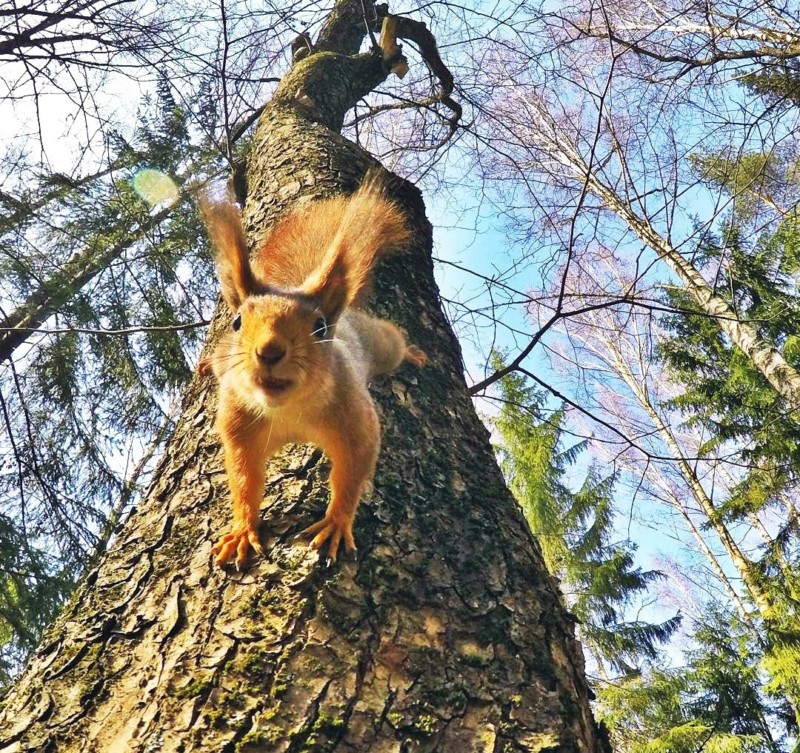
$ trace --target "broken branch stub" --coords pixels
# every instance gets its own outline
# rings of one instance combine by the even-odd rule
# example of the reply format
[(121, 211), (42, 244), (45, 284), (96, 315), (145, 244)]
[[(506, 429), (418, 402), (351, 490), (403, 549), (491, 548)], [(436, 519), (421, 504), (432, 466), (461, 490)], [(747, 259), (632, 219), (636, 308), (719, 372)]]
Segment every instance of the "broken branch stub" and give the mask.
[(406, 75), (409, 69), (408, 63), (405, 57), (402, 53), (402, 46), (397, 44), (398, 28), (398, 17), (387, 15), (383, 20), (379, 41), (379, 45), (383, 53), (383, 59), (385, 67), (401, 79)]

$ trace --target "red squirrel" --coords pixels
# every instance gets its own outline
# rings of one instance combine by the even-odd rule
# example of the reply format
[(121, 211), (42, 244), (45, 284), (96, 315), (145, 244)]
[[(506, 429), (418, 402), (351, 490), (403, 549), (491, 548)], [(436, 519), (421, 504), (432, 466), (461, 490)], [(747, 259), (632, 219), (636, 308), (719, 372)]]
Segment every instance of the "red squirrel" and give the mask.
[(412, 237), (400, 208), (385, 197), (381, 181), (371, 172), (354, 195), (320, 200), (298, 208), (277, 221), (250, 260), (238, 210), (229, 199), (222, 201), (203, 200), (201, 208), (215, 254), (222, 295), (234, 315), (230, 327), (208, 360), (200, 363), (201, 372), (212, 370), (220, 385), (216, 424), (224, 449), (226, 471), (233, 502), (233, 526), (212, 549), (217, 565), (225, 565), (235, 557), (236, 568), (242, 569), (250, 548), (263, 555), (258, 533), (260, 504), (263, 498), (267, 459), (287, 443), (312, 443), (322, 448), (331, 461), (331, 498), (324, 518), (304, 530), (316, 549), (328, 542), (328, 556), (334, 561), (341, 543), (349, 553), (356, 550), (352, 527), (357, 505), (374, 473), (380, 446), (380, 423), (367, 385), (375, 375), (391, 372), (405, 360), (421, 368), (428, 358), (422, 350), (408, 343), (397, 325), (355, 309), (368, 290), (375, 258), (405, 245)]

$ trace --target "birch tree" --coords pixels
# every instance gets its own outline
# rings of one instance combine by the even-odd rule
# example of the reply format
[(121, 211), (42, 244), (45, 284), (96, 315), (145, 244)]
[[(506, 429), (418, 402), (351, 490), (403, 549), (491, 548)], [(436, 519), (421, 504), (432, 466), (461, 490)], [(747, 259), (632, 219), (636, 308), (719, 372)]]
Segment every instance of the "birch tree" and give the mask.
[[(733, 606), (756, 640), (753, 648), (761, 657), (762, 666), (771, 671), (770, 692), (787, 700), (797, 715), (798, 699), (792, 678), (798, 670), (791, 666), (794, 642), (792, 634), (797, 618), (794, 602), (795, 566), (776, 546), (776, 540), (793, 535), (785, 531), (777, 501), (750, 508), (735, 503), (736, 492), (750, 473), (759, 474), (758, 463), (748, 459), (747, 448), (731, 443), (705, 442), (699, 426), (686, 427), (684, 419), (671, 404), (683, 388), (660, 364), (655, 349), (659, 338), (666, 338), (651, 314), (633, 310), (605, 308), (573, 317), (565, 326), (573, 362), (582, 364), (585, 378), (598, 384), (583, 388), (603, 396), (598, 413), (628, 437), (640, 437), (638, 446), (617, 455), (615, 461), (629, 476), (643, 498), (674, 509), (728, 597), (717, 600), (725, 612)], [(575, 291), (578, 287), (590, 295), (599, 293), (597, 281), (574, 276), (569, 283)], [(601, 439), (596, 446), (606, 456)], [(767, 578), (764, 561), (771, 563)], [(764, 544), (759, 547), (754, 531)], [(601, 427), (600, 436), (608, 434)]]

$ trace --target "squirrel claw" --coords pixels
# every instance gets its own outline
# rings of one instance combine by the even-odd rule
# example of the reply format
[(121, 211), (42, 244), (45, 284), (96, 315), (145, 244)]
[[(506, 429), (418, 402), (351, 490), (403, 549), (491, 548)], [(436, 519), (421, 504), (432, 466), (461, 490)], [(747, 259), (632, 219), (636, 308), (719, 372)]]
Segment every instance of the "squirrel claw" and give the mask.
[(252, 536), (248, 536), (248, 540), (250, 545), (256, 553), (261, 556), (265, 556), (265, 551), (258, 538), (258, 534), (256, 533)]
[(237, 570), (241, 572), (244, 568), (247, 560), (248, 550), (251, 546), (259, 554), (263, 556), (264, 552), (258, 537), (258, 530), (251, 528), (242, 528), (223, 535), (212, 549), (212, 554), (216, 555), (215, 562), (217, 566), (223, 566), (229, 563), (236, 554), (235, 565)]
[(305, 529), (302, 535), (307, 536), (314, 536), (309, 546), (320, 549), (324, 543), (330, 539), (328, 550), (328, 560), (335, 563), (340, 543), (344, 542), (346, 552), (354, 552), (356, 548), (352, 532), (352, 520), (337, 520), (327, 515), (323, 519)]

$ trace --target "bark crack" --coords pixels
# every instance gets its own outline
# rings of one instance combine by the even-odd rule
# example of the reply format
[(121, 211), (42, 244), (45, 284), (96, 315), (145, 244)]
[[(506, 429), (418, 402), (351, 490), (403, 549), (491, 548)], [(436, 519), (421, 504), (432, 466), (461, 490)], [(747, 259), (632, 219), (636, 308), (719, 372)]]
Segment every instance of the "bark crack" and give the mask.
[(301, 753), (307, 746), (312, 744), (312, 736), (314, 733), (314, 726), (319, 719), (320, 708), (331, 684), (329, 679), (323, 686), (319, 692), (309, 705), (309, 713), (303, 726), (292, 739), (285, 753)]

